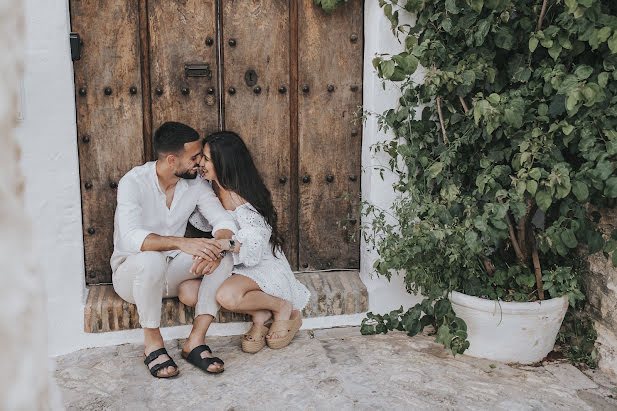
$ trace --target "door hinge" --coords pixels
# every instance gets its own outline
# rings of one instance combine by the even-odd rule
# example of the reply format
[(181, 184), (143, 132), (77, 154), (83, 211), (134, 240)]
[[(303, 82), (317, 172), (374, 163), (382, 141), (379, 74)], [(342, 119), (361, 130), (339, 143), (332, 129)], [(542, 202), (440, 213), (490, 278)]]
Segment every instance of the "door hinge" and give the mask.
[(72, 32), (70, 34), (70, 44), (72, 61), (80, 60), (81, 56), (81, 50), (83, 43), (78, 33)]

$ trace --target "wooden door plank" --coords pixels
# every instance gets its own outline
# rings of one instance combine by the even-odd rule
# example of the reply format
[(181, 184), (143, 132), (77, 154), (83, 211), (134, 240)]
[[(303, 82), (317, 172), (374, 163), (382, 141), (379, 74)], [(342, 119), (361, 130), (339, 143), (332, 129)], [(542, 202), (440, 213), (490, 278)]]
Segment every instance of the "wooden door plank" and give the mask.
[[(295, 228), (293, 223), (296, 219), (292, 206), (293, 202), (290, 165), (290, 87), (290, 2), (286, 0), (260, 0), (246, 1), (222, 0), (223, 54), (223, 77), (226, 91), (224, 95), (225, 117), (225, 129), (237, 132), (246, 143), (265, 182), (272, 195), (279, 219), (278, 226), (286, 241), (284, 251), (293, 268), (297, 265), (296, 259), (297, 251)], [(249, 69), (254, 70), (258, 79), (254, 85), (247, 85), (245, 75)], [(236, 91), (232, 95), (229, 91), (230, 87)]]
[[(86, 278), (88, 284), (111, 282), (111, 271), (109, 259), (113, 250), (113, 218), (116, 201), (115, 185), (124, 174), (134, 166), (143, 162), (142, 108), (140, 64), (139, 9), (138, 0), (111, 0), (103, 2), (95, 0), (74, 0), (70, 3), (72, 30), (79, 33), (84, 43), (80, 60), (74, 62), (79, 157), (85, 254)], [(104, 92), (109, 87), (109, 95)], [(130, 90), (135, 87), (133, 95)]]
[[(299, 262), (302, 269), (359, 268), (359, 242), (351, 237), (357, 237), (357, 227), (359, 223), (357, 205), (360, 199), (361, 147), (361, 124), (352, 124), (355, 114), (362, 102), (363, 32), (363, 1), (352, 1), (336, 9), (330, 16), (310, 0), (301, 0), (299, 10), (298, 36), (299, 70), (298, 98), (299, 194)], [(311, 178), (304, 182), (303, 177)]]
[[(165, 121), (179, 121), (191, 126), (199, 132), (201, 137), (218, 129), (218, 105), (216, 43), (216, 17), (215, 0), (186, 0), (180, 1), (148, 0), (148, 12), (150, 35), (150, 74), (152, 109), (152, 130), (156, 130)], [(185, 63), (208, 63), (211, 71), (211, 77), (186, 77), (185, 72)], [(214, 94), (208, 94), (208, 88), (214, 89)], [(183, 94), (183, 89), (188, 89), (188, 94)], [(207, 38), (214, 41), (207, 44)], [(157, 88), (162, 94), (157, 93)]]

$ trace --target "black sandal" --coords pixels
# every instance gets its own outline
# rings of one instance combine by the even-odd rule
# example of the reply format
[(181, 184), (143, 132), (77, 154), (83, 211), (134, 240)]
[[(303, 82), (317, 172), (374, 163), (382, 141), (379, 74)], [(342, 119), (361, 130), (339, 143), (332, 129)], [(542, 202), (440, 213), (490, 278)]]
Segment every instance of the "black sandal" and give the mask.
[(211, 355), (212, 353), (211, 349), (206, 345), (200, 345), (196, 347), (188, 354), (182, 351), (182, 357), (186, 359), (190, 363), (194, 365), (204, 371), (211, 374), (217, 374), (223, 372), (225, 368), (222, 368), (217, 371), (211, 371), (207, 368), (214, 363), (219, 363), (224, 366), (224, 362), (220, 358), (216, 357), (210, 357), (202, 358), (201, 355), (204, 351), (208, 351)]
[[(177, 376), (179, 373), (178, 367), (171, 357), (167, 352), (165, 348), (160, 348), (150, 353), (144, 360), (145, 365), (149, 370), (152, 376), (158, 378), (169, 378)], [(176, 373), (171, 375), (165, 376), (159, 376), (158, 371), (165, 368), (170, 366), (176, 369)], [(157, 359), (160, 355), (168, 355), (170, 359), (159, 364), (154, 365), (152, 368), (148, 367), (151, 362)]]

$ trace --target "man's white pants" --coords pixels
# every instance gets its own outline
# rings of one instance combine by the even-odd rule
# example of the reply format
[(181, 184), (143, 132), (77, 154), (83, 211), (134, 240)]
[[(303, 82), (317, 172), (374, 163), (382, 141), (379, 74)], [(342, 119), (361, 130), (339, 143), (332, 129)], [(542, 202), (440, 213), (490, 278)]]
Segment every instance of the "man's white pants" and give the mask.
[[(115, 271), (112, 276), (113, 286), (117, 294), (126, 301), (136, 304), (142, 328), (159, 328), (161, 315), (161, 305), (163, 297), (174, 297), (178, 295), (178, 287), (183, 281), (202, 277), (193, 275), (189, 271), (194, 261), (191, 255), (182, 252), (173, 258), (167, 257), (163, 252), (145, 251), (128, 257)], [(204, 275), (199, 290), (197, 306), (195, 308), (195, 316), (206, 314), (216, 316), (220, 307), (215, 298), (216, 292), (222, 283), (230, 276), (233, 266), (233, 258), (228, 254), (213, 273), (209, 275)]]

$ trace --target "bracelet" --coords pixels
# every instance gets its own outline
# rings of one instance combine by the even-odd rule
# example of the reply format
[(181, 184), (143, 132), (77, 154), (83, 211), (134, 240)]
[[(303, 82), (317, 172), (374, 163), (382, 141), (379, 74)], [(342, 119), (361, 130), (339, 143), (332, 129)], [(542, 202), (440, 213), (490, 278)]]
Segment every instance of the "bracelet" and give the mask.
[(227, 254), (227, 250), (223, 250), (219, 252), (219, 254), (221, 257), (225, 257)]

